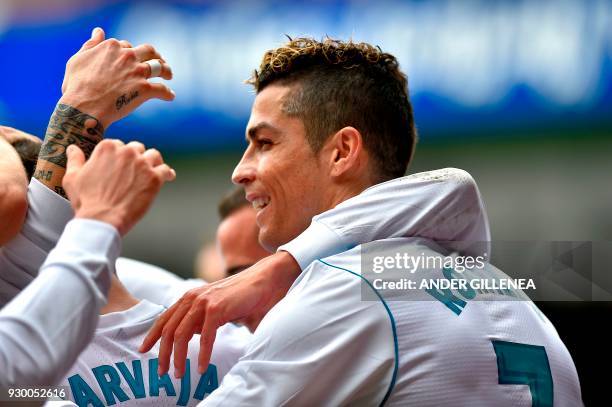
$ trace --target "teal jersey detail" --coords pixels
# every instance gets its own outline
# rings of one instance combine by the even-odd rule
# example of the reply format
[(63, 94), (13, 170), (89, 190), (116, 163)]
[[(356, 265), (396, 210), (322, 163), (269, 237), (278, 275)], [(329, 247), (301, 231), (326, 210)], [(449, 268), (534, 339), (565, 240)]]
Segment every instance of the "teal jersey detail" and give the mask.
[(350, 270), (330, 264), (318, 258), (318, 261), (330, 267), (347, 272), (362, 279), (373, 291), (381, 301), (390, 319), (394, 343), (394, 348), (395, 358), (394, 369), (391, 382), (386, 394), (380, 404), (381, 407), (385, 404), (390, 396), (395, 384), (399, 367), (399, 347), (395, 320), (391, 311), (385, 300), (383, 298), (373, 285), (365, 278), (361, 275)]
[(516, 384), (528, 385), (531, 393), (533, 407), (553, 407), (553, 402), (554, 396), (552, 375), (546, 351), (543, 346), (532, 345), (510, 342), (493, 340), (492, 344), (497, 357), (499, 384), (508, 385)]
[[(194, 391), (191, 381), (191, 364), (189, 359), (186, 360), (185, 374), (179, 383), (174, 383), (167, 372), (160, 377), (157, 373), (159, 362), (156, 357), (147, 361), (135, 360), (131, 361), (131, 370), (125, 362), (118, 362), (114, 365), (101, 365), (91, 369), (96, 382), (101, 389), (103, 401), (94, 389), (94, 383), (87, 383), (79, 373), (69, 377), (68, 381), (74, 402), (81, 407), (91, 406), (98, 407), (113, 406), (134, 399), (155, 398), (159, 397), (176, 398), (176, 405), (185, 406), (189, 403), (190, 399), (201, 400), (219, 387), (218, 373), (217, 368), (214, 364), (209, 364), (208, 368), (204, 374), (198, 375), (199, 379)], [(147, 364), (149, 370), (148, 375), (148, 387), (145, 381), (142, 365), (143, 362)], [(125, 391), (126, 386), (130, 391)]]

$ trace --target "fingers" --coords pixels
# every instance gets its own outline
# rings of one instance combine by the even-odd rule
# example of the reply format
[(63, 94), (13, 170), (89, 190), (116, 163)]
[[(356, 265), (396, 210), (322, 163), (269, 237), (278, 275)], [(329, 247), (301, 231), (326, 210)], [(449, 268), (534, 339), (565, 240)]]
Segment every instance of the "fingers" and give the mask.
[(169, 369), (170, 357), (172, 353), (176, 329), (183, 318), (190, 308), (190, 303), (182, 302), (167, 322), (162, 329), (160, 345), (158, 357), (159, 362), (158, 369), (158, 373), (160, 376), (166, 373)]
[(117, 147), (122, 147), (134, 149), (139, 154), (141, 154), (145, 160), (153, 170), (157, 176), (159, 178), (164, 182), (168, 182), (173, 181), (176, 177), (176, 171), (164, 163), (161, 153), (155, 149), (146, 149), (143, 143), (136, 141), (131, 141), (125, 146), (122, 141), (114, 139), (107, 139), (100, 143), (111, 144)]
[(122, 48), (132, 48), (132, 44), (126, 40), (120, 40), (119, 43), (120, 44)]
[(143, 143), (136, 141), (131, 141), (125, 146), (133, 149), (136, 151), (140, 154), (144, 154), (145, 152), (145, 147)]
[(149, 83), (146, 87), (144, 91), (144, 96), (148, 99), (155, 98), (167, 101), (172, 101), (176, 97), (175, 93), (169, 87), (164, 84), (160, 83)]
[(216, 336), (216, 331), (219, 325), (215, 319), (215, 313), (209, 312), (205, 319), (200, 338), (200, 347), (198, 359), (198, 371), (201, 375), (205, 372), (209, 364), (213, 346)]
[(174, 359), (173, 361), (175, 369), (174, 374), (175, 378), (181, 378), (184, 374), (189, 342), (195, 333), (199, 331), (199, 327), (202, 323), (201, 318), (205, 310), (205, 303), (201, 303), (196, 300), (180, 322), (175, 331), (174, 336)]
[(102, 28), (98, 27), (95, 27), (92, 32), (91, 38), (83, 44), (83, 45), (79, 51), (80, 52), (94, 47), (103, 41), (104, 41), (105, 37), (105, 33)]
[(149, 149), (144, 152), (143, 156), (152, 167), (156, 167), (163, 164), (163, 159), (159, 151), (153, 148)]
[(162, 164), (154, 168), (154, 172), (156, 172), (159, 178), (160, 178), (165, 182), (167, 182), (174, 181), (176, 177), (176, 174), (175, 170), (170, 167), (166, 164)]
[(154, 60), (149, 60), (142, 63), (148, 66), (142, 71), (148, 72), (147, 78), (156, 77), (160, 77), (164, 79), (168, 80), (172, 79), (172, 75), (173, 76), (171, 67), (163, 61), (159, 59), (152, 59)]
[(66, 153), (67, 155), (67, 161), (66, 178), (72, 173), (79, 170), (85, 163), (85, 156), (82, 150), (77, 146), (73, 144), (68, 146)]
[(152, 45), (148, 44), (143, 44), (133, 48), (134, 51), (138, 60), (142, 62), (153, 59), (161, 59), (161, 55), (159, 53)]
[(139, 348), (139, 352), (144, 353), (149, 351), (161, 337), (163, 328), (174, 313), (181, 303), (179, 301), (173, 305), (159, 317), (152, 327)]
[(104, 140), (97, 145), (99, 145), (103, 143), (108, 143), (112, 144), (116, 147), (121, 147), (125, 145), (126, 144), (122, 141), (118, 139), (106, 139)]

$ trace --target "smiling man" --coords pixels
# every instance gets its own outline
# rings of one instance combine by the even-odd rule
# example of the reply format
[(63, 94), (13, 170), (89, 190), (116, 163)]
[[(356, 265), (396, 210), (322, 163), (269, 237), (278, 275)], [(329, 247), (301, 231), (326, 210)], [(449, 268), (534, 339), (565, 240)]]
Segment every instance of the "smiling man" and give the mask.
[[(244, 313), (273, 306), (256, 330), (248, 350), (204, 405), (368, 405), (572, 406), (580, 404), (580, 389), (573, 361), (552, 325), (520, 290), (504, 293), (477, 293), (417, 289), (392, 299), (375, 289), (367, 279), (369, 245), (347, 246), (343, 253), (324, 258), (300, 256), (316, 238), (325, 241), (329, 234), (315, 222), (322, 213), (341, 209), (355, 197), (366, 198), (379, 213), (394, 213), (383, 190), (405, 174), (413, 152), (416, 136), (406, 79), (394, 57), (369, 44), (300, 38), (267, 52), (251, 81), (257, 92), (247, 129), (248, 146), (233, 175), (233, 182), (245, 186), (246, 196), (256, 210), (260, 243), (269, 250), (281, 251), (226, 282), (189, 293), (159, 319), (144, 343), (144, 350), (161, 336), (160, 361), (167, 359), (174, 341), (175, 367), (186, 352), (186, 342), (194, 332), (202, 332), (201, 348), (211, 348), (215, 327)], [(469, 249), (470, 241), (455, 235), (456, 241), (443, 247), (429, 239), (415, 238), (387, 239), (373, 243), (383, 250), (438, 259), (455, 250), (474, 250), (476, 255), (486, 255), (488, 244)], [(450, 218), (433, 211), (429, 225), (417, 234), (399, 235), (427, 237), (450, 230), (470, 230), (475, 219), (468, 210)], [(416, 218), (437, 202), (451, 208), (463, 205), (461, 199), (432, 196), (413, 206)], [(376, 229), (364, 213), (352, 212), (345, 217), (347, 223), (359, 217), (361, 230)], [(294, 282), (291, 261), (283, 265), (283, 250), (292, 254), (303, 271)], [(271, 279), (252, 279), (259, 267), (273, 269), (281, 284)], [(430, 276), (439, 279), (456, 278), (452, 269), (432, 269)], [(425, 177), (430, 181), (445, 177), (443, 170)], [(486, 264), (486, 273), (504, 275), (493, 267)], [(200, 369), (206, 366), (207, 356), (200, 356)], [(445, 188), (439, 184), (432, 184), (430, 192)], [(291, 284), (286, 296), (281, 286)], [(399, 222), (412, 221), (408, 215)]]

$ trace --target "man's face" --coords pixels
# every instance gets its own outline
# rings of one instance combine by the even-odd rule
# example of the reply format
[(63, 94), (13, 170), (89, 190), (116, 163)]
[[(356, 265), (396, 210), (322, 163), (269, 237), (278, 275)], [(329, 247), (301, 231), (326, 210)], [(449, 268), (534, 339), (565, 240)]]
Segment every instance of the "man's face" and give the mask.
[(217, 230), (217, 241), (220, 252), (224, 270), (227, 276), (233, 275), (249, 267), (270, 254), (259, 244), (258, 239), (259, 229), (255, 221), (256, 213), (254, 209), (250, 206), (245, 206), (232, 213), (222, 221)]
[(283, 105), (292, 87), (271, 84), (259, 93), (255, 99), (247, 129), (247, 140), (249, 144), (232, 177), (233, 181), (244, 186), (247, 200), (251, 202), (256, 211), (256, 222), (260, 229), (259, 241), (267, 250), (274, 251), (279, 246), (289, 241), (306, 229), (314, 215), (330, 208), (330, 199), (326, 199), (326, 191), (330, 185), (323, 154), (315, 155), (307, 142), (305, 128), (301, 119), (288, 116), (283, 110)]

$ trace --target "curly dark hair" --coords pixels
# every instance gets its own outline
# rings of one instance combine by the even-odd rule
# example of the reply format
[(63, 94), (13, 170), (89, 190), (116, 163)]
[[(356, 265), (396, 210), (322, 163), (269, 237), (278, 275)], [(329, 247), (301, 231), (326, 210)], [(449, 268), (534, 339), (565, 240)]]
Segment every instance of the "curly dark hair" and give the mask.
[(406, 77), (400, 70), (398, 62), (394, 56), (366, 43), (358, 43), (325, 38), (321, 42), (310, 38), (290, 39), (284, 46), (266, 52), (259, 68), (247, 82), (253, 85), (257, 93), (272, 83), (287, 85), (297, 84), (283, 107), (285, 113), (303, 119), (309, 144), (315, 153), (319, 151), (330, 136), (345, 126), (353, 126), (361, 133), (364, 145), (374, 160), (377, 178), (382, 181), (403, 176), (411, 160), (417, 139), (412, 107), (410, 102)]

